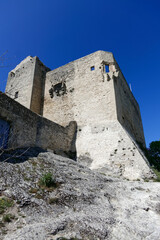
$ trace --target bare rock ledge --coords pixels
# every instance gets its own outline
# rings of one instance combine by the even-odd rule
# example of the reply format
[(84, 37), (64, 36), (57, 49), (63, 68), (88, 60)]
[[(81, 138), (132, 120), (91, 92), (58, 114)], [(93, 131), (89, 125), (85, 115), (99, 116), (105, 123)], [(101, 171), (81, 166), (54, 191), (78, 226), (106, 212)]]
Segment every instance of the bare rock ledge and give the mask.
[[(42, 152), (38, 154), (31, 154), (26, 158), (22, 157), (19, 162), (15, 160), (16, 161), (0, 162), (0, 198), (7, 198), (13, 200), (13, 205), (7, 209), (5, 214), (10, 214), (14, 215), (13, 219), (9, 222), (3, 222), (2, 218), (4, 214), (0, 214), (0, 239), (9, 240), (56, 240), (60, 239), (95, 240), (144, 240), (160, 240), (160, 183), (156, 182), (130, 181), (125, 181), (119, 178), (112, 178), (83, 166), (72, 160), (54, 154), (50, 152)], [(57, 185), (55, 188), (43, 188), (39, 185), (39, 181), (44, 174), (51, 172)]]

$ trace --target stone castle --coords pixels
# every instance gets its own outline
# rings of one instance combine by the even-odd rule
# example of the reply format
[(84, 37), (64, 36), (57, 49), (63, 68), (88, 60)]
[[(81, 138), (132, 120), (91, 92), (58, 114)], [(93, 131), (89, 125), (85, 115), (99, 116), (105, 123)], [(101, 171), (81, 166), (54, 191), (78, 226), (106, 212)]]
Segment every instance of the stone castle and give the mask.
[(8, 144), (13, 147), (26, 146), (38, 146), (52, 150), (56, 153), (63, 155), (69, 153), (81, 163), (108, 175), (121, 176), (132, 180), (150, 177), (152, 173), (148, 165), (147, 160), (138, 146), (137, 142), (145, 146), (145, 142), (140, 112), (138, 104), (133, 95), (112, 53), (103, 51), (98, 51), (69, 63), (52, 71), (48, 68), (36, 57), (27, 57), (9, 73), (6, 89), (6, 94), (1, 94), (1, 111), (0, 118), (10, 124), (10, 131)]

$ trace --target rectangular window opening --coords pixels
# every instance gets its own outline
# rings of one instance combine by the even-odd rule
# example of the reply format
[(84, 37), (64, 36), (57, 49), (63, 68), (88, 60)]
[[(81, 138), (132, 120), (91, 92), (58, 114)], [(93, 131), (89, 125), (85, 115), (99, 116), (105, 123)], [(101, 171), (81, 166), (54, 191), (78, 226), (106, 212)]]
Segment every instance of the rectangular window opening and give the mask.
[(105, 72), (108, 73), (109, 71), (109, 65), (106, 65), (105, 63)]
[(18, 90), (16, 93), (15, 91), (15, 99), (18, 98), (18, 92), (19, 94)]
[(91, 71), (95, 70), (95, 66), (92, 66), (91, 69)]

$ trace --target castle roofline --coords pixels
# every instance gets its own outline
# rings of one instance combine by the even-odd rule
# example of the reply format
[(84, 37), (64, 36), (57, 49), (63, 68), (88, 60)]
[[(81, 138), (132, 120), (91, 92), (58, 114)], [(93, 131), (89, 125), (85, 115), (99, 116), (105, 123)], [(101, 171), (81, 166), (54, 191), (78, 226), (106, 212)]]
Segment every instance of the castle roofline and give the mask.
[(40, 61), (40, 60), (37, 56), (33, 57), (32, 56), (28, 56), (20, 62), (16, 67), (9, 72), (9, 73), (12, 72), (14, 73), (24, 65), (28, 62), (31, 61), (32, 62), (38, 60), (42, 66), (43, 65), (47, 70), (48, 71), (52, 70), (51, 69), (44, 65), (42, 61)]
[[(35, 57), (28, 55), (30, 56), (28, 56), (19, 63), (15, 68), (10, 71), (11, 72), (15, 73), (16, 71), (17, 70), (23, 66), (25, 64), (30, 61), (34, 61), (36, 59), (50, 71), (52, 71), (51, 69), (44, 65), (39, 58), (40, 57), (34, 56)], [(66, 65), (80, 60), (84, 58), (86, 58), (92, 55), (95, 55), (101, 53), (107, 53), (112, 55), (114, 59), (113, 53), (108, 51), (100, 50), (98, 50), (96, 51), (84, 56), (77, 59), (69, 62), (65, 64), (60, 66), (61, 67), (65, 66)], [(54, 70), (58, 68), (56, 68), (52, 70)]]
[(111, 55), (115, 62), (115, 60), (112, 52), (110, 52), (102, 50), (98, 50), (94, 52), (84, 56), (72, 61), (65, 63), (65, 64), (55, 68), (48, 72), (48, 73), (53, 71), (57, 69), (58, 70), (60, 68), (62, 68), (69, 64), (74, 63), (81, 60), (85, 59), (93, 55), (101, 54), (102, 53), (106, 53)]
[(22, 65), (26, 64), (28, 61), (33, 61), (34, 57), (35, 58), (37, 57), (28, 56), (20, 62), (15, 68), (10, 71), (11, 72), (15, 73), (16, 71), (17, 70), (22, 67)]
[[(114, 59), (113, 53), (111, 52), (106, 51), (102, 50), (98, 50), (96, 51), (84, 56), (72, 61), (67, 63), (67, 64), (78, 61), (84, 58), (86, 58), (92, 55), (95, 55), (101, 53), (106, 53), (112, 55)], [(65, 65), (66, 65), (66, 64), (65, 63)]]

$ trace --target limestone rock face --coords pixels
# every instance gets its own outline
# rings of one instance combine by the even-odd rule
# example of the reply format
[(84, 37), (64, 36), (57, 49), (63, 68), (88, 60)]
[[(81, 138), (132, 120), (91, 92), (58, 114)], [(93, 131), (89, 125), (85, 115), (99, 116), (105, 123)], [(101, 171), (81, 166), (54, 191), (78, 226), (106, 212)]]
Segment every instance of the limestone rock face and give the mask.
[[(13, 213), (14, 217), (9, 223), (1, 221), (0, 238), (7, 240), (56, 240), (64, 239), (103, 240), (107, 239), (112, 240), (143, 240), (160, 240), (160, 182), (125, 181), (120, 178), (113, 178), (91, 169), (67, 158), (61, 157), (50, 152), (40, 152), (35, 149), (29, 151), (17, 161), (15, 157), (5, 162), (0, 162), (0, 199), (5, 198), (13, 200), (13, 205), (6, 210), (5, 214)], [(51, 173), (56, 183), (55, 188), (46, 188), (41, 186), (39, 182), (43, 175), (49, 172)], [(3, 218), (1, 213), (0, 218)]]

